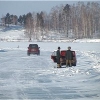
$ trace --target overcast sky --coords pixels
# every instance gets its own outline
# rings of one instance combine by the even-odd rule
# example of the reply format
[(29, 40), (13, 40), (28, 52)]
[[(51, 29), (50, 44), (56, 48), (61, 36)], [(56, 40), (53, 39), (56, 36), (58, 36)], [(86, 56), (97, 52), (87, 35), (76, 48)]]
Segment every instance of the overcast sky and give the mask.
[(15, 15), (19, 16), (20, 15), (27, 14), (29, 12), (38, 12), (43, 11), (50, 12), (51, 8), (56, 6), (56, 5), (60, 6), (62, 3), (63, 5), (76, 3), (78, 1), (73, 0), (75, 1), (66, 1), (68, 0), (64, 1), (52, 1), (54, 0), (50, 1), (40, 1), (42, 0), (38, 1), (17, 1), (13, 0), (11, 1), (7, 0), (9, 1), (3, 0), (4, 1), (0, 0), (0, 19), (3, 15), (4, 16), (8, 13)]

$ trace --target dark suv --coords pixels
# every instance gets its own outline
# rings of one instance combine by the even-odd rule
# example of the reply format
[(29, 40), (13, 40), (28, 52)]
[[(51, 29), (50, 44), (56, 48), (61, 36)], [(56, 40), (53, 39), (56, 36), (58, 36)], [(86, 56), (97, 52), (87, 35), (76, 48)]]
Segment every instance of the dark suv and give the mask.
[(28, 55), (33, 54), (41, 55), (40, 54), (40, 49), (39, 51), (40, 46), (39, 48), (37, 44), (29, 44), (29, 46), (27, 52)]

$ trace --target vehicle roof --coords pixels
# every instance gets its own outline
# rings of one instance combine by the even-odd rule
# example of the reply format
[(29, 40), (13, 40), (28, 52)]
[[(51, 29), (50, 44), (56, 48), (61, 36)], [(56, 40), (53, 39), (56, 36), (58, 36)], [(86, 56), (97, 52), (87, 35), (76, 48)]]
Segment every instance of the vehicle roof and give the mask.
[[(68, 50), (61, 50), (61, 52), (66, 52)], [(70, 50), (73, 52), (76, 52), (72, 50)], [(55, 53), (57, 50), (54, 50)]]
[[(68, 50), (61, 50), (61, 52), (66, 52)], [(73, 52), (76, 52), (74, 51), (70, 50)]]
[(38, 45), (36, 44), (28, 44), (31, 45)]

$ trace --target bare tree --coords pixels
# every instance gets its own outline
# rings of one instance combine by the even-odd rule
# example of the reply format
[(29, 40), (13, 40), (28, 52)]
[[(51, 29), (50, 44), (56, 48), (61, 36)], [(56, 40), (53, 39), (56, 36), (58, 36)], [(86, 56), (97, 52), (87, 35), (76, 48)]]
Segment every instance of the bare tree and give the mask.
[[(97, 32), (100, 33), (100, 5), (96, 2), (90, 2), (86, 3), (82, 2), (78, 2), (78, 3), (74, 5), (75, 4), (71, 5), (67, 4), (64, 6), (65, 5), (56, 6), (52, 8), (50, 13), (48, 15), (45, 11), (45, 13), (41, 11), (41, 13), (38, 13), (34, 15), (34, 19), (32, 16), (31, 21), (28, 19), (27, 18), (27, 23), (29, 24), (26, 24), (32, 28), (27, 27), (33, 32), (28, 32), (34, 34), (37, 39), (41, 36), (45, 35), (44, 34), (44, 31), (54, 31), (56, 33), (62, 33), (62, 32), (66, 34), (66, 37), (69, 37), (70, 34), (73, 33), (73, 36), (76, 38), (93, 38), (93, 35), (97, 33)], [(35, 32), (33, 31), (37, 31), (37, 33)]]
[(63, 10), (64, 11), (65, 21), (65, 26), (67, 29), (66, 28), (67, 38), (68, 36), (69, 26), (70, 14), (70, 5), (68, 4), (67, 3)]
[(33, 40), (32, 39), (32, 34), (33, 36), (32, 32), (33, 34), (33, 20), (31, 12), (30, 14), (29, 12), (26, 16), (26, 25), (25, 26), (26, 32), (25, 32), (28, 37), (29, 37), (29, 41)]

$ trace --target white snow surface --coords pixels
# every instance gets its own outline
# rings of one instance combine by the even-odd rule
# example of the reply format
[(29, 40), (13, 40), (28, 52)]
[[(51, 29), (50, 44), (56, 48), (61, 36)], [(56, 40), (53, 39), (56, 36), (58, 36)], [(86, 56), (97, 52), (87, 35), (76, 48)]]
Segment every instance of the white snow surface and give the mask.
[[(98, 39), (98, 42), (87, 42), (84, 38), (84, 42), (81, 42), (81, 39), (76, 42), (47, 42), (37, 42), (33, 41), (33, 42), (22, 41), (18, 42), (19, 41), (13, 42), (8, 39), (10, 42), (5, 41), (1, 41), (0, 44), (0, 100), (51, 100), (100, 100), (100, 43)], [(58, 46), (60, 46), (62, 50), (66, 50), (69, 45), (73, 48), (71, 49), (76, 51), (77, 62), (77, 66), (73, 67), (65, 68), (54, 68), (57, 64), (52, 61), (51, 56), (52, 52), (57, 49)], [(34, 55), (27, 56), (27, 48), (30, 43), (36, 43), (39, 45), (40, 49), (40, 56)], [(7, 36), (10, 31), (8, 32), (4, 32)], [(13, 30), (14, 35), (15, 34), (15, 30)], [(0, 35), (1, 37), (1, 32)]]
[[(100, 48), (99, 43), (63, 43), (43, 42), (0, 42), (0, 47), (2, 47), (0, 51), (0, 99), (5, 99), (5, 100), (9, 99), (26, 100), (41, 100), (39, 99), (48, 100), (64, 100), (62, 99), (71, 100), (100, 100)], [(57, 64), (52, 61), (51, 56), (52, 52), (60, 45), (62, 50), (68, 48), (66, 47), (70, 45), (73, 48), (71, 49), (76, 51), (77, 59), (77, 66), (68, 68), (65, 68), (59, 69), (53, 67)], [(27, 56), (27, 48), (29, 44), (30, 43), (37, 43), (40, 47), (40, 56), (34, 55)], [(17, 48), (18, 46), (19, 44), (19, 48)]]

